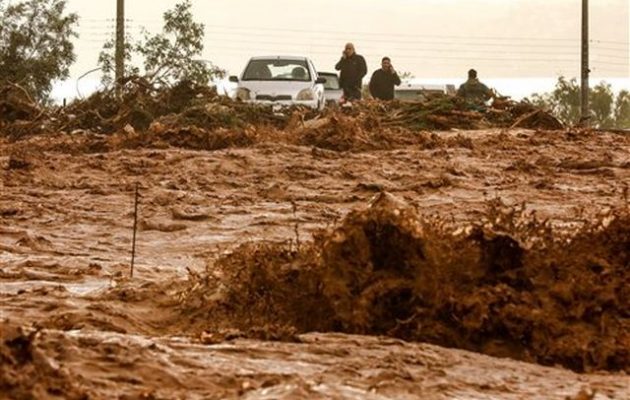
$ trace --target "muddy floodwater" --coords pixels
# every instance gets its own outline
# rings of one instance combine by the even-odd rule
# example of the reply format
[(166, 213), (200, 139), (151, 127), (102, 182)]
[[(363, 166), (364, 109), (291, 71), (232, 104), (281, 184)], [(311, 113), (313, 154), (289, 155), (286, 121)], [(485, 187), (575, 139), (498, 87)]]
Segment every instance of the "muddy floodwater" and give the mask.
[[(32, 399), (287, 399), (310, 398), (383, 399), (630, 399), (630, 235), (627, 230), (630, 176), (630, 136), (611, 132), (492, 130), (435, 132), (434, 140), (386, 149), (338, 151), (271, 140), (213, 151), (192, 150), (180, 145), (99, 147), (103, 138), (83, 133), (0, 142), (0, 398)], [(134, 196), (136, 185), (140, 194), (134, 276), (130, 278)], [(442, 257), (450, 236), (464, 239), (448, 248), (460, 269)], [(504, 217), (503, 231), (481, 229)], [(555, 244), (538, 251), (538, 244), (556, 239)], [(275, 278), (279, 287), (264, 286)], [(369, 264), (370, 275), (358, 273)], [(435, 288), (424, 284), (435, 277)]]

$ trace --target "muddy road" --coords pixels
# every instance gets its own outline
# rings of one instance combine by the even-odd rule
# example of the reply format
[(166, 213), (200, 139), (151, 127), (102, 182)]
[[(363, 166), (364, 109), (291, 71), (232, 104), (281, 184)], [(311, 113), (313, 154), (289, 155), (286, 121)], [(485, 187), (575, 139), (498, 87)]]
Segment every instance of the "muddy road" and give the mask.
[[(245, 244), (280, 243), (294, 253), (322, 229), (336, 227), (351, 210), (364, 206), (385, 191), (423, 215), (435, 216), (463, 229), (486, 218), (492, 205), (516, 209), (561, 231), (571, 231), (595, 221), (606, 221), (613, 211), (627, 210), (630, 179), (630, 137), (618, 134), (568, 131), (490, 130), (434, 133), (418, 143), (380, 150), (359, 148), (341, 152), (279, 140), (262, 140), (250, 145), (208, 152), (160, 144), (139, 146), (123, 139), (103, 148), (103, 138), (83, 133), (0, 143), (0, 313), (2, 336), (0, 382), (8, 398), (323, 398), (530, 399), (630, 399), (628, 314), (614, 314), (616, 353), (597, 365), (613, 365), (602, 369), (585, 362), (582, 375), (566, 369), (381, 337), (295, 331), (291, 327), (261, 324), (257, 332), (246, 332), (239, 323), (211, 324), (204, 320), (225, 317), (193, 312), (187, 294), (195, 292), (204, 276), (223, 273), (216, 262)], [(139, 223), (135, 272), (129, 279), (135, 185), (140, 189)], [(612, 301), (618, 309), (628, 305), (627, 291), (616, 291), (623, 296)], [(616, 270), (619, 280), (628, 279), (628, 266)]]

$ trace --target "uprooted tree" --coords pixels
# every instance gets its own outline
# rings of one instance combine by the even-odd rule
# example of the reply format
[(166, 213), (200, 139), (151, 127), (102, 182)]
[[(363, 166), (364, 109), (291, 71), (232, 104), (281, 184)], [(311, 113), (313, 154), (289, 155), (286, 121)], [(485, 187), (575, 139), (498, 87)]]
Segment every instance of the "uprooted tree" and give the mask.
[(74, 48), (71, 39), (78, 36), (75, 30), (79, 17), (73, 13), (66, 13), (66, 0), (28, 0), (7, 4), (6, 0), (0, 0), (0, 85), (13, 84), (24, 88), (34, 99), (44, 102), (49, 99), (53, 81), (67, 78), (69, 74), (69, 67), (75, 60)]
[[(622, 89), (615, 98), (611, 85), (605, 82), (601, 82), (590, 90), (589, 97), (592, 125), (601, 128), (630, 128), (630, 92)], [(536, 106), (550, 110), (554, 115), (566, 124), (574, 124), (580, 121), (581, 109), (581, 89), (575, 78), (569, 80), (560, 76), (554, 90), (550, 93), (532, 95), (532, 101)]]
[[(193, 21), (192, 7), (190, 0), (178, 4), (171, 10), (165, 12), (163, 16), (164, 24), (162, 32), (153, 35), (145, 31), (144, 38), (136, 42), (130, 42), (125, 45), (126, 76), (132, 76), (142, 73), (149, 81), (158, 85), (169, 85), (177, 82), (188, 81), (195, 84), (204, 85), (214, 76), (222, 75), (223, 71), (206, 61), (200, 59), (204, 47), (203, 42), (205, 34), (204, 24)], [(115, 68), (114, 57), (115, 41), (107, 41), (104, 46), (98, 61), (103, 73), (103, 83), (109, 87), (114, 81), (112, 75)], [(142, 70), (132, 63), (138, 59), (142, 60)]]

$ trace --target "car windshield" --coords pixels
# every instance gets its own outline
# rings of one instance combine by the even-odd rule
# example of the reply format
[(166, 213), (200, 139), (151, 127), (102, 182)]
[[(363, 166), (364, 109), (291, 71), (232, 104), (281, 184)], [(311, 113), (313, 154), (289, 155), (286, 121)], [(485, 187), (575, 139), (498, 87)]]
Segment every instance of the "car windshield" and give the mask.
[(265, 59), (258, 59), (256, 60), (251, 60), (248, 65), (243, 76), (243, 81), (274, 81), (278, 80), (285, 81), (301, 81), (306, 82), (311, 81), (311, 77), (309, 71), (306, 60)]
[(339, 82), (338, 78), (336, 74), (320, 74), (320, 77), (322, 77), (326, 79), (326, 83), (324, 85), (324, 89), (327, 90), (339, 90), (340, 88)]

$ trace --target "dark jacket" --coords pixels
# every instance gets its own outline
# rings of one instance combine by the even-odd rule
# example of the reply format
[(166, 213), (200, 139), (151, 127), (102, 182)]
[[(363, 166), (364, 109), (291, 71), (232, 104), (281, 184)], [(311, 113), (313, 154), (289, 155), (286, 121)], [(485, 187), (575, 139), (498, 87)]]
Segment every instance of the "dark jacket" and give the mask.
[(347, 58), (343, 58), (336, 64), (335, 68), (340, 71), (340, 76), (339, 80), (340, 86), (344, 89), (352, 89), (361, 88), (363, 78), (367, 73), (367, 65), (365, 59), (360, 55), (354, 54)]
[(493, 93), (487, 86), (482, 83), (476, 78), (469, 78), (468, 81), (461, 85), (457, 93), (458, 96), (463, 98), (472, 103), (478, 104), (482, 104), (488, 100), (493, 97)]
[(372, 76), (369, 85), (370, 93), (374, 98), (382, 100), (394, 100), (394, 86), (400, 85), (401, 81), (396, 72), (392, 73), (385, 71), (382, 68), (375, 71)]

